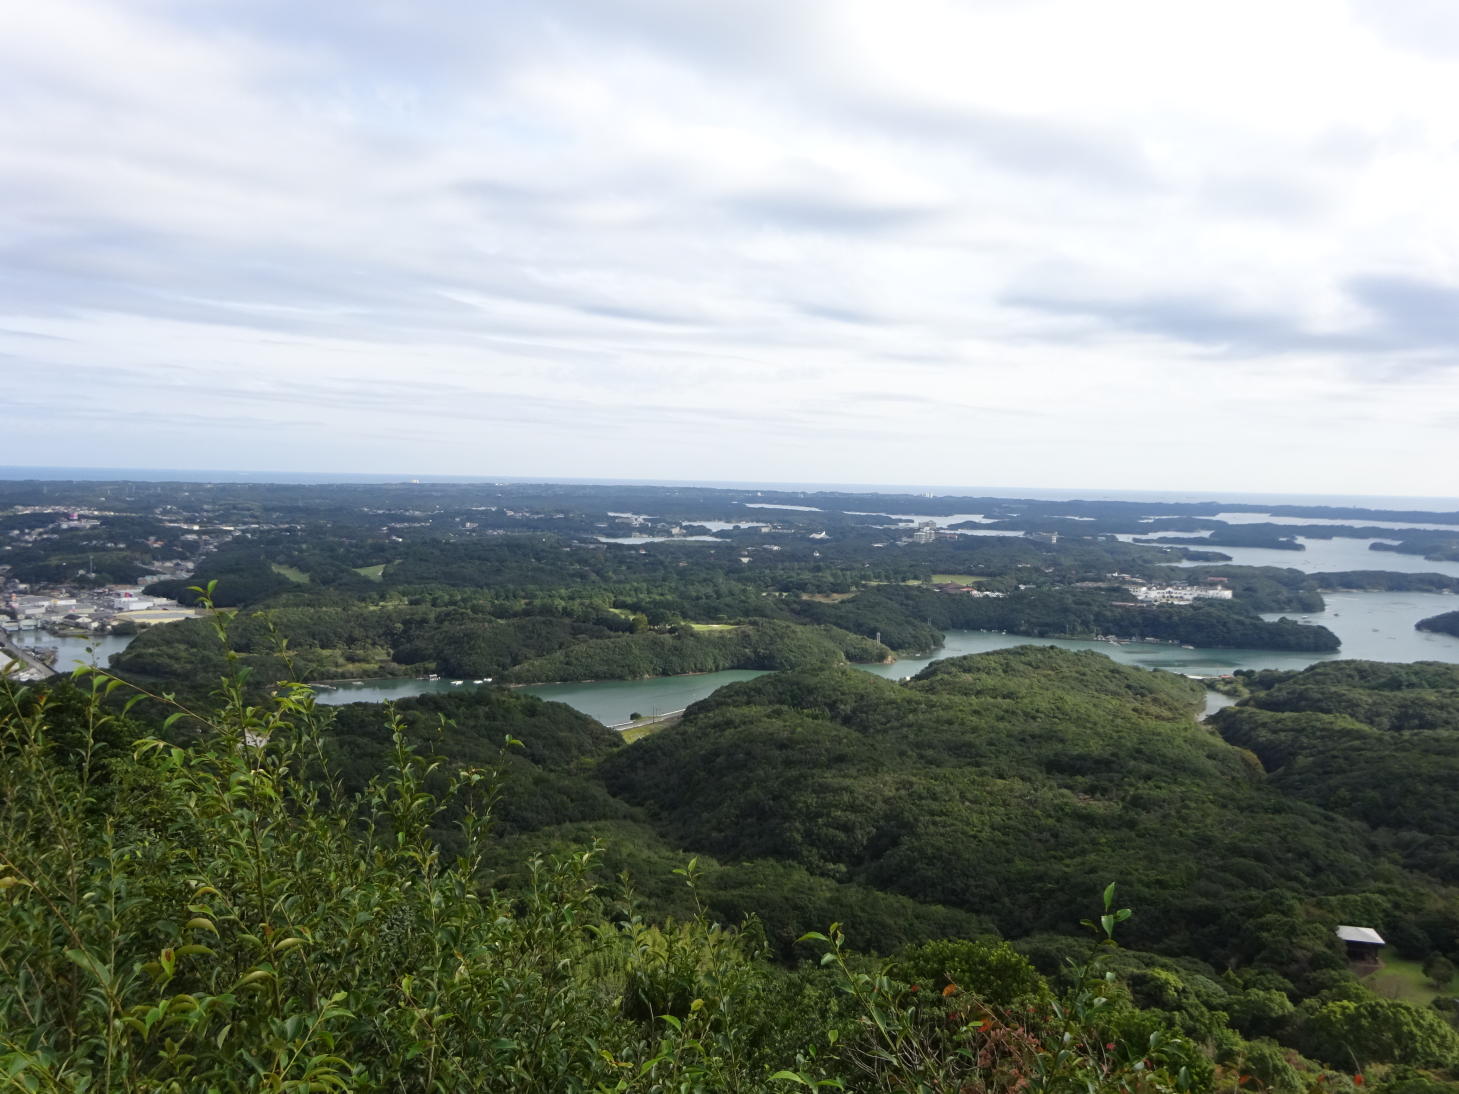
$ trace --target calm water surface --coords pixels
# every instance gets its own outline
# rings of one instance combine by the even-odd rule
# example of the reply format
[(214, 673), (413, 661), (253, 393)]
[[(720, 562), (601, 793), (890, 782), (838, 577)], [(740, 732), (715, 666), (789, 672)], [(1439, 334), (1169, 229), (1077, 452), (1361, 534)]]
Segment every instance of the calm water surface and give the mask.
[(1344, 518), (1314, 518), (1279, 516), (1269, 514), (1243, 513), (1216, 513), (1213, 519), (1218, 519), (1230, 524), (1266, 523), (1292, 525), (1310, 525), (1319, 524), (1342, 525), (1353, 527), (1372, 527), (1402, 530), (1416, 529), (1455, 532), (1455, 525), (1378, 520), (1367, 520)]
[(60, 671), (67, 672), (82, 666), (108, 667), (111, 656), (124, 650), (132, 640), (132, 636), (93, 636), (81, 638), (56, 636), (42, 631), (25, 631), (14, 637), (22, 647), (44, 647), (57, 648), (59, 652), (54, 666)]
[[(1169, 644), (1040, 639), (983, 631), (949, 631), (944, 646), (927, 657), (902, 659), (890, 665), (856, 666), (861, 670), (894, 680), (909, 677), (937, 659), (1030, 644), (1100, 652), (1121, 663), (1197, 675), (1220, 675), (1239, 669), (1279, 668), (1296, 670), (1320, 660), (1359, 658), (1388, 661), (1434, 660), (1459, 664), (1459, 638), (1413, 630), (1417, 620), (1459, 607), (1459, 596), (1430, 593), (1359, 592), (1326, 594), (1327, 611), (1320, 613), (1284, 613), (1303, 622), (1319, 623), (1332, 629), (1344, 643), (1338, 653), (1320, 654), (1260, 650), (1188, 649)], [(541, 685), (521, 689), (542, 698), (563, 702), (609, 725), (625, 722), (634, 714), (649, 715), (678, 710), (728, 684), (762, 675), (753, 670), (731, 670), (717, 673), (626, 681)], [(433, 692), (455, 692), (476, 687), (469, 679), (456, 686), (449, 680), (367, 680), (319, 693), (320, 703), (377, 702)], [(22, 643), (60, 647), (59, 668), (95, 663), (105, 668), (111, 655), (127, 647), (128, 637), (60, 638), (42, 633), (33, 639), (27, 634)], [(1304, 552), (1261, 551), (1265, 554), (1302, 559)], [(1223, 704), (1223, 698), (1211, 692), (1207, 710)], [(1356, 566), (1324, 564), (1311, 569), (1348, 569)], [(1377, 556), (1388, 562), (1405, 557), (1387, 553)], [(1355, 541), (1312, 541), (1320, 545)]]
[[(902, 659), (892, 664), (855, 666), (860, 670), (891, 679), (907, 678), (937, 659), (1030, 644), (1100, 652), (1121, 663), (1196, 675), (1221, 675), (1240, 669), (1280, 668), (1297, 670), (1322, 659), (1357, 658), (1392, 661), (1432, 660), (1459, 663), (1459, 638), (1412, 630), (1415, 621), (1459, 606), (1459, 597), (1440, 594), (1375, 592), (1328, 594), (1326, 613), (1288, 614), (1303, 621), (1325, 624), (1343, 640), (1343, 650), (1332, 654), (1199, 648), (1187, 649), (1171, 644), (1043, 639), (981, 631), (950, 631), (942, 647), (927, 657)], [(749, 669), (643, 680), (544, 685), (521, 689), (539, 697), (566, 703), (609, 725), (627, 722), (633, 714), (649, 715), (681, 709), (724, 685), (762, 675)], [(321, 694), (320, 702), (329, 704), (401, 698), (426, 692), (453, 691), (473, 686), (469, 681), (457, 687), (446, 681), (368, 681)], [(1210, 694), (1208, 710), (1224, 704), (1224, 697)]]
[[(1272, 566), (1296, 569), (1306, 573), (1357, 570), (1382, 570), (1406, 573), (1436, 573), (1459, 577), (1459, 562), (1429, 561), (1421, 556), (1369, 549), (1369, 544), (1378, 541), (1337, 538), (1329, 540), (1298, 537), (1298, 541), (1306, 547), (1303, 551), (1217, 546), (1208, 549), (1231, 556), (1231, 565)], [(1181, 563), (1177, 565), (1209, 565), (1209, 563)], [(1130, 540), (1131, 536), (1121, 535), (1121, 539)], [(1207, 549), (1195, 544), (1198, 549)]]
[[(752, 670), (728, 670), (722, 672), (631, 681), (605, 681), (589, 683), (566, 683), (524, 687), (519, 690), (548, 700), (562, 702), (588, 714), (608, 726), (629, 721), (636, 714), (647, 717), (680, 710), (726, 684), (754, 678), (764, 673)], [(396, 700), (421, 694), (469, 691), (478, 686), (468, 679), (457, 685), (449, 680), (430, 681), (403, 679), (362, 681), (319, 692), (316, 701), (325, 705)]]

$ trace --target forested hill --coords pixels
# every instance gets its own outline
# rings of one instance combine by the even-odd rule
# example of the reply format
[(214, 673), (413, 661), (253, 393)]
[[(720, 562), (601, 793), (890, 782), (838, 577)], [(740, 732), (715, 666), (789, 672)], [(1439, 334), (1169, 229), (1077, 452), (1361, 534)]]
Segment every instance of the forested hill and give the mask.
[(1219, 712), (1213, 722), (1225, 739), (1256, 754), (1269, 772), (1269, 783), (1284, 793), (1369, 825), (1404, 863), (1451, 883), (1459, 883), (1459, 666), (1432, 662), (1397, 664), (1352, 661), (1324, 663), (1302, 671), (1243, 674), (1253, 695), (1239, 706)]
[[(1184, 677), (1120, 666), (1097, 654), (1026, 647), (937, 662), (902, 684), (829, 663), (725, 687), (658, 734), (630, 745), (561, 705), (495, 689), (322, 711), (298, 688), (254, 701), (236, 685), (219, 692), (222, 710), (148, 722), (155, 703), (123, 708), (122, 690), (0, 687), (0, 956), (17, 990), (0, 993), (0, 1066), (18, 1090), (348, 1089), (570, 1091), (974, 1090), (1058, 1094), (1198, 1094), (1229, 1089), (1352, 1091), (1355, 1072), (1384, 1094), (1451, 1094), (1459, 1037), (1440, 1009), (1375, 994), (1348, 968), (1334, 925), (1369, 924), (1391, 940), (1394, 967), (1425, 960), (1440, 998), (1459, 939), (1448, 765), (1459, 669), (1329, 662), (1304, 673), (1244, 677), (1252, 697), (1219, 721), (1231, 744), (1196, 721), (1202, 690)], [(1365, 798), (1342, 757), (1357, 754), (1391, 798)], [(1077, 924), (1089, 917), (1098, 938), (1115, 931), (1126, 948), (1094, 947)]]
[[(1327, 651), (1339, 649), (1339, 639), (1325, 627), (1288, 620), (1264, 621), (1250, 605), (1258, 596), (1238, 601), (1207, 601), (1188, 604), (1142, 605), (1131, 602), (1127, 591), (1113, 587), (1057, 587), (1016, 589), (1001, 597), (976, 597), (940, 594), (924, 587), (903, 585), (873, 588), (839, 603), (810, 605), (804, 609), (811, 617), (863, 634), (880, 633), (884, 642), (900, 650), (940, 643), (942, 631), (953, 628), (995, 630), (1032, 637), (1091, 637), (1107, 635), (1174, 641), (1203, 647)], [(1262, 588), (1265, 598), (1278, 598)]]
[(1451, 611), (1423, 619), (1415, 624), (1416, 629), (1459, 636), (1459, 611)]
[[(986, 916), (1047, 969), (1056, 968), (1087, 877), (1115, 878), (1138, 910), (1125, 928), (1127, 943), (1187, 964), (1173, 966), (1146, 955), (1136, 964), (1166, 969), (1166, 1002), (1192, 1030), (1219, 1012), (1245, 1036), (1273, 1035), (1290, 1047), (1327, 1060), (1358, 1027), (1423, 1028), (1446, 1042), (1451, 1033), (1435, 1014), (1392, 1003), (1382, 1015), (1349, 971), (1333, 932), (1338, 923), (1370, 924), (1394, 942), (1389, 956), (1442, 964), (1459, 946), (1453, 843), (1452, 722), (1459, 707), (1459, 668), (1328, 662), (1286, 682), (1269, 677), (1251, 704), (1325, 695), (1329, 706), (1363, 698), (1374, 729), (1324, 714), (1345, 731), (1309, 746), (1315, 759), (1277, 767), (1262, 739), (1236, 732), (1248, 719), (1309, 717), (1238, 708), (1220, 718), (1230, 744), (1195, 720), (1201, 689), (1185, 678), (1118, 665), (1095, 653), (1023, 647), (936, 662), (905, 685), (844, 670), (781, 673), (726, 687), (690, 708), (680, 726), (603, 758), (598, 769), (611, 792), (643, 810), (658, 838), (729, 861), (774, 859), (830, 880)], [(1434, 769), (1411, 781), (1415, 768), (1432, 761)], [(1406, 725), (1397, 749), (1385, 740)]]
[(1144, 947), (1225, 963), (1262, 950), (1260, 911), (1280, 905), (1281, 893), (1310, 898), (1365, 891), (1390, 879), (1365, 830), (1277, 792), (1250, 755), (1229, 746), (1194, 721), (1203, 692), (1185, 678), (1116, 665), (1100, 654), (1026, 647), (935, 662), (905, 686), (845, 670), (779, 674), (726, 687), (689, 709), (681, 726), (607, 757), (600, 767), (610, 791), (645, 810), (674, 842), (730, 859), (773, 857), (818, 873), (990, 915), (1006, 934), (1060, 929), (1077, 916), (1082, 877), (1116, 878), (1140, 909), (1130, 937)]

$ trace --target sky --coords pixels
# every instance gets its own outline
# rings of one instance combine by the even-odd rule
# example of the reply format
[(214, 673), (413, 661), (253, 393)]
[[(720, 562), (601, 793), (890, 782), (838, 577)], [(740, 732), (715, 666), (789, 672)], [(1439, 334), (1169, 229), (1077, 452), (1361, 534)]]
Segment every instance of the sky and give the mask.
[(879, 0), (48, 0), (0, 8), (0, 460), (12, 464), (658, 479), (889, 483), (1459, 496), (1459, 5), (1446, 0)]

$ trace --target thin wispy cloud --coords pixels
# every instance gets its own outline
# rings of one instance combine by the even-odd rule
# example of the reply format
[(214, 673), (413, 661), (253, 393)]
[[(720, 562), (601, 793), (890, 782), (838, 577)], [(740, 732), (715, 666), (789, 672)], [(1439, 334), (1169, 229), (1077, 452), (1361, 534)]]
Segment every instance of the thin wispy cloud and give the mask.
[(1459, 223), (1449, 210), (1459, 175), (1459, 16), (1438, 0), (1173, 5), (1159, 0), (804, 1), (547, 0), (539, 4), (318, 0), (47, 0), (0, 16), (0, 363), (11, 449), (54, 464), (57, 437), (74, 464), (654, 477), (1018, 484), (1459, 494), (1449, 440), (1459, 395)]

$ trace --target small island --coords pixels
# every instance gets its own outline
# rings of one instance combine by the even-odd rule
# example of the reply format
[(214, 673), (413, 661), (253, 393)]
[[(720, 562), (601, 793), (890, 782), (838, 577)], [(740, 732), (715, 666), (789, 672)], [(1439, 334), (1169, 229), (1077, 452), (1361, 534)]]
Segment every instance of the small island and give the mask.
[(1459, 636), (1459, 609), (1420, 620), (1415, 625), (1416, 630)]

